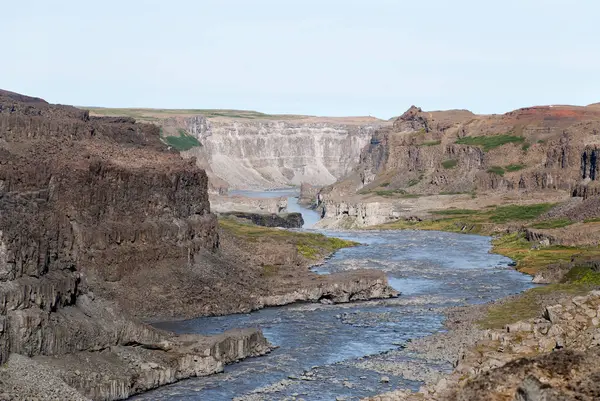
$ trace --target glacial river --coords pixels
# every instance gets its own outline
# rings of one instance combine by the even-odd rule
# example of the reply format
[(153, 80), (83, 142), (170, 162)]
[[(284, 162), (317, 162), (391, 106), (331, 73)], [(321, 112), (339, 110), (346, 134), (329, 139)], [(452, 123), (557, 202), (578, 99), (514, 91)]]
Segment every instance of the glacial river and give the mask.
[[(403, 294), (395, 299), (335, 305), (299, 304), (262, 310), (248, 314), (194, 319), (186, 321), (157, 324), (158, 327), (181, 333), (213, 334), (235, 327), (260, 327), (271, 343), (280, 347), (268, 355), (249, 359), (226, 367), (224, 373), (204, 378), (189, 379), (137, 396), (135, 400), (191, 400), (224, 401), (240, 397), (244, 400), (282, 400), (303, 399), (307, 401), (334, 400), (339, 397), (349, 401), (399, 388), (418, 389), (421, 383), (388, 374), (389, 383), (381, 383), (382, 373), (371, 370), (367, 363), (372, 356), (401, 348), (406, 341), (443, 330), (443, 317), (441, 309), (445, 307), (486, 302), (522, 291), (532, 286), (530, 277), (520, 274), (509, 267), (510, 259), (489, 253), (491, 246), (489, 237), (438, 232), (400, 231), (336, 232), (326, 234), (361, 242), (364, 246), (341, 250), (315, 271), (320, 274), (366, 268), (380, 269), (387, 273), (391, 285)], [(410, 354), (403, 355), (400, 350), (400, 358), (413, 358)], [(450, 369), (450, 366), (434, 366), (439, 369)], [(304, 217), (310, 223), (311, 214)]]

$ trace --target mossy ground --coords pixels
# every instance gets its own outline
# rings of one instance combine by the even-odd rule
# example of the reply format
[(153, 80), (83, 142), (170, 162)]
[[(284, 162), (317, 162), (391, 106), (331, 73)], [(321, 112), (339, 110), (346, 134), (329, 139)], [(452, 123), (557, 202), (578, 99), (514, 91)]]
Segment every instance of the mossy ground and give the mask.
[(523, 143), (525, 140), (525, 138), (521, 136), (517, 136), (509, 134), (502, 134), (498, 135), (480, 136), (476, 136), (464, 137), (459, 139), (454, 143), (475, 146), (480, 146), (486, 152), (497, 147), (499, 147), (509, 143)]
[[(542, 228), (557, 228), (572, 224), (569, 220), (562, 219), (550, 220), (534, 223), (532, 222), (551, 208), (552, 204), (543, 203), (531, 205), (511, 205), (491, 208), (483, 210), (451, 209), (433, 212), (438, 218), (417, 222), (399, 221), (375, 227), (379, 229), (407, 229), (434, 230), (489, 235), (504, 224), (517, 222), (526, 226)], [(576, 266), (566, 274), (561, 283), (542, 286), (531, 289), (507, 301), (491, 306), (486, 316), (478, 322), (482, 328), (500, 328), (510, 323), (539, 316), (545, 300), (553, 299), (562, 295), (574, 295), (583, 294), (592, 289), (600, 287), (600, 273), (587, 265)], [(493, 252), (507, 256), (515, 261), (517, 270), (532, 275), (552, 264), (564, 262), (569, 263), (575, 259), (588, 260), (600, 259), (600, 247), (573, 247), (561, 246), (535, 247), (527, 240), (521, 231), (496, 237), (492, 240)]]
[(317, 261), (340, 249), (360, 245), (355, 242), (327, 236), (316, 233), (306, 233), (274, 228), (263, 227), (247, 223), (238, 222), (230, 218), (220, 218), (219, 223), (220, 227), (236, 237), (241, 238), (250, 242), (271, 241), (295, 245), (297, 252), (305, 258), (311, 261)]

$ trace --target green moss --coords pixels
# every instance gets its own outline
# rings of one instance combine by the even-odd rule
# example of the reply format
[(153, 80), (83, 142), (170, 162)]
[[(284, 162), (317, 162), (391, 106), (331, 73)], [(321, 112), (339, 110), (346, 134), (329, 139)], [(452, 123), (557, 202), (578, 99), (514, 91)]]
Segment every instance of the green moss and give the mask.
[(512, 205), (497, 207), (492, 213), (491, 211), (490, 220), (495, 223), (505, 223), (511, 221), (535, 219), (547, 211), (555, 205), (547, 203), (541, 203), (543, 204), (523, 205)]
[(575, 266), (567, 273), (562, 281), (566, 283), (577, 284), (595, 285), (594, 286), (600, 285), (600, 272), (594, 270), (589, 266)]
[(551, 229), (565, 227), (570, 225), (574, 223), (574, 222), (568, 219), (552, 219), (554, 220), (541, 221), (543, 222), (536, 223), (531, 225), (532, 228), (541, 229)]
[(520, 143), (524, 142), (525, 138), (521, 136), (517, 136), (508, 134), (499, 134), (501, 135), (478, 136), (465, 137), (461, 138), (456, 141), (457, 144), (462, 144), (476, 146), (481, 146), (484, 151), (486, 152), (490, 150), (504, 145), (510, 143)]
[(179, 136), (168, 136), (164, 137), (162, 127), (160, 130), (161, 139), (167, 144), (179, 151), (185, 151), (190, 149), (194, 147), (202, 146), (198, 140), (193, 136), (189, 134), (186, 130), (182, 129), (178, 129)]
[(360, 245), (355, 242), (326, 236), (322, 234), (314, 233), (306, 233), (274, 228), (269, 228), (255, 225), (250, 223), (240, 222), (228, 217), (219, 219), (219, 223), (220, 227), (235, 236), (249, 242), (274, 242), (291, 244), (295, 245), (299, 254), (310, 260), (318, 260), (340, 249)]
[(459, 161), (455, 159), (452, 159), (444, 161), (442, 163), (443, 168), (447, 169), (451, 169), (457, 166), (458, 162)]
[(543, 301), (546, 295), (553, 294), (568, 294), (573, 295), (584, 294), (590, 287), (576, 284), (554, 284), (531, 289), (516, 297), (506, 302), (494, 305), (490, 307), (485, 317), (478, 322), (479, 326), (485, 329), (499, 329), (508, 324), (523, 320), (537, 317), (542, 313)]
[(269, 265), (264, 265), (262, 275), (267, 277), (277, 275), (277, 274), (279, 271), (279, 266)]
[(486, 171), (489, 173), (501, 176), (504, 176), (505, 171), (502, 167), (498, 166), (492, 166)]
[(522, 170), (524, 167), (525, 169), (525, 165), (519, 164), (509, 164), (511, 165), (507, 165), (504, 169), (508, 172), (514, 172)]

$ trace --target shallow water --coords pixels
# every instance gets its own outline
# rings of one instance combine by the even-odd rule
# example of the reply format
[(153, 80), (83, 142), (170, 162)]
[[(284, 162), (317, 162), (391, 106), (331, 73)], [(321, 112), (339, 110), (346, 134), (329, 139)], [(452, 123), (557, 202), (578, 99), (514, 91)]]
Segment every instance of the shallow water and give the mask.
[[(250, 394), (260, 388), (293, 377), (280, 391), (260, 394), (259, 400), (280, 400), (295, 396), (307, 400), (335, 400), (336, 396), (345, 396), (352, 400), (398, 388), (416, 389), (421, 385), (390, 374), (390, 383), (379, 383), (382, 374), (355, 366), (358, 359), (395, 349), (408, 340), (434, 333), (442, 329), (442, 307), (486, 302), (531, 288), (530, 277), (521, 274), (508, 267), (509, 259), (489, 253), (491, 246), (489, 237), (425, 231), (336, 232), (330, 234), (360, 242), (365, 246), (340, 250), (323, 265), (313, 269), (320, 274), (366, 268), (381, 269), (387, 273), (392, 286), (404, 294), (395, 299), (340, 305), (302, 304), (261, 310), (250, 314), (195, 319), (187, 321), (157, 324), (162, 328), (182, 333), (210, 334), (237, 327), (261, 327), (270, 342), (280, 347), (267, 356), (249, 359), (225, 368), (225, 373), (205, 378), (189, 379), (145, 394), (136, 398), (140, 400), (202, 400), (219, 401)], [(296, 380), (306, 371), (318, 380)]]

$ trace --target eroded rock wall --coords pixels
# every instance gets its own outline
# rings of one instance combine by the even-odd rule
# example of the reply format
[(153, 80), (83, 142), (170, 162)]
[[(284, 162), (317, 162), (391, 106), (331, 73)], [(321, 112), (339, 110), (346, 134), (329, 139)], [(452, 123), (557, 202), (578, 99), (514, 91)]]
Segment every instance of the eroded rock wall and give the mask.
[(187, 120), (187, 130), (199, 139), (203, 146), (191, 149), (185, 153), (209, 164), (212, 173), (229, 184), (230, 188), (239, 189), (261, 189), (286, 187), (291, 185), (298, 186), (303, 182), (319, 185), (331, 184), (351, 171), (357, 165), (361, 150), (365, 146), (380, 123), (349, 124), (332, 122), (314, 122), (287, 120), (278, 120), (209, 119), (198, 116)]
[(197, 255), (216, 252), (219, 239), (215, 216), (210, 213), (205, 173), (160, 143), (156, 126), (136, 124), (128, 118), (90, 118), (87, 112), (72, 107), (51, 105), (42, 100), (0, 91), (0, 363), (7, 363), (0, 378), (3, 399), (24, 399), (44, 394), (43, 384), (21, 379), (32, 370), (51, 376), (56, 388), (72, 389), (55, 399), (69, 399), (74, 389), (86, 397), (107, 400), (118, 399), (186, 377), (213, 373), (232, 360), (269, 351), (268, 344), (260, 332), (237, 333), (217, 339), (195, 336), (184, 339), (148, 326), (131, 317), (126, 310), (136, 308), (123, 293), (149, 293), (141, 278), (157, 268), (167, 265), (174, 269), (190, 270)]

